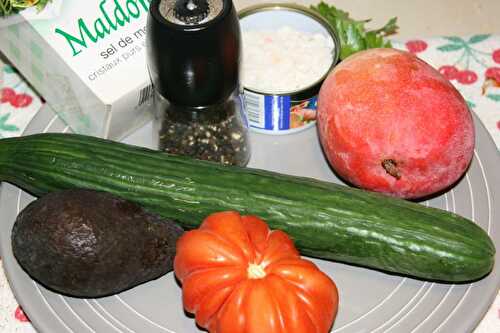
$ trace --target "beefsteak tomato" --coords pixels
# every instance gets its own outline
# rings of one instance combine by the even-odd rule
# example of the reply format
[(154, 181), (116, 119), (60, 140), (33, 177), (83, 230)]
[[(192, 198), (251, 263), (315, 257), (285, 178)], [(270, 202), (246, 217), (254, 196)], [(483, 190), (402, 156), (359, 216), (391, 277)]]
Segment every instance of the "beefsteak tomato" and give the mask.
[(277, 230), (271, 231), (265, 222), (254, 216), (242, 216), (236, 212), (221, 212), (208, 216), (198, 229), (185, 233), (177, 242), (177, 252), (174, 262), (175, 273), (183, 287), (183, 302), (185, 310), (194, 314), (197, 324), (213, 333), (327, 333), (332, 325), (337, 312), (338, 302), (338, 293), (335, 283), (312, 262), (301, 258), (292, 241), (286, 233)]

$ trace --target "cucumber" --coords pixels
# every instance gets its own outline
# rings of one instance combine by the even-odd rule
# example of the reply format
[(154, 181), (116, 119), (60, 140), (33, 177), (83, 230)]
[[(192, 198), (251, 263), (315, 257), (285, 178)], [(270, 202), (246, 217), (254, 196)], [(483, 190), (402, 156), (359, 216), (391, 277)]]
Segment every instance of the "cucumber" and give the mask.
[(217, 211), (232, 210), (261, 217), (274, 229), (281, 229), (292, 237), (297, 247), (304, 255), (343, 262), (428, 280), (447, 282), (464, 282), (478, 279), (490, 273), (494, 263), (495, 247), (487, 233), (471, 221), (455, 214), (414, 203), (340, 185), (260, 170), (228, 166), (182, 157), (93, 137), (71, 134), (38, 134), (30, 136), (0, 140), (0, 179), (16, 185), (37, 196), (53, 191), (71, 188), (84, 188), (106, 191), (135, 202), (164, 217), (175, 219), (185, 228), (196, 228), (207, 215)]

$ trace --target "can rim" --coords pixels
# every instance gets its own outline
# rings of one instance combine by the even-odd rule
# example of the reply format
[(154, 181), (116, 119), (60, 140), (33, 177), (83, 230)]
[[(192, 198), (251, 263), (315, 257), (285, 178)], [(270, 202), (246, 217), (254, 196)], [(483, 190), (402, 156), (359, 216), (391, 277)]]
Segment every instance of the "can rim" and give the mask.
[(324, 27), (332, 39), (334, 45), (331, 64), (327, 71), (320, 78), (309, 85), (296, 90), (275, 92), (261, 90), (250, 88), (243, 86), (243, 89), (256, 93), (266, 95), (273, 95), (277, 96), (292, 95), (311, 89), (323, 82), (336, 65), (338, 62), (340, 54), (340, 47), (341, 47), (339, 38), (335, 28), (325, 19), (320, 15), (312, 10), (302, 5), (285, 3), (266, 3), (262, 4), (254, 5), (242, 9), (238, 11), (239, 20), (250, 15), (264, 11), (272, 11), (287, 10), (299, 13), (307, 16), (316, 21)]

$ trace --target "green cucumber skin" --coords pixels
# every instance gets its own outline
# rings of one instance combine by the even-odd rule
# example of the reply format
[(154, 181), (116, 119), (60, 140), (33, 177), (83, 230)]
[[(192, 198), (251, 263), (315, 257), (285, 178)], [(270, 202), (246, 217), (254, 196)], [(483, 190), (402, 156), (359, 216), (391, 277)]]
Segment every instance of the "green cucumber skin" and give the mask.
[(217, 211), (236, 210), (243, 214), (257, 215), (266, 221), (272, 229), (281, 229), (289, 234), (303, 255), (344, 262), (423, 279), (447, 282), (465, 282), (478, 279), (490, 273), (494, 263), (495, 247), (487, 233), (471, 221), (455, 214), (402, 200), (330, 183), (247, 168), (231, 167), (167, 154), (147, 149), (82, 135), (50, 133), (0, 140), (0, 179), (14, 184), (37, 196), (53, 191), (77, 187), (107, 191), (140, 204), (147, 209), (164, 217), (176, 219), (184, 228), (196, 228), (206, 216)]

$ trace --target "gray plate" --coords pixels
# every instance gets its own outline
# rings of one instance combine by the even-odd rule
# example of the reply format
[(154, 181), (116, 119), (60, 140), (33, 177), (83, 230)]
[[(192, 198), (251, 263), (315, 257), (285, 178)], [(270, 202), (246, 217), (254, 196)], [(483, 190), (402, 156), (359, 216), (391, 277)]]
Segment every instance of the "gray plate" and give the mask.
[[(500, 252), (497, 252), (495, 269), (488, 277), (476, 283), (463, 285), (450, 285), (424, 282), (365, 269), (326, 261), (314, 260), (317, 264), (335, 280), (340, 292), (339, 313), (332, 332), (470, 332), (476, 326), (496, 296), (500, 282)], [(192, 319), (183, 314), (181, 300), (181, 291), (170, 274), (115, 296), (95, 300), (64, 297), (49, 291), (31, 280), (18, 265), (12, 255), (10, 237), (11, 229), (17, 215), (33, 198), (17, 188), (8, 184), (3, 184), (0, 200), (0, 213), (2, 217), (0, 238), (1, 252), (8, 277), (17, 298), (37, 329), (47, 333), (70, 332), (198, 332)], [(453, 211), (474, 220), (488, 232), (500, 250), (500, 192), (499, 153), (486, 131), (476, 118), (477, 146), (473, 163), (467, 174), (459, 184), (447, 193), (423, 204)], [(322, 156), (314, 128), (294, 135), (275, 137), (253, 134), (253, 154), (250, 166), (298, 175), (305, 175), (338, 183)], [(38, 113), (27, 129), (25, 134), (68, 131), (67, 127), (50, 111), (46, 109)], [(147, 146), (152, 146), (151, 124), (127, 138), (126, 142)]]

